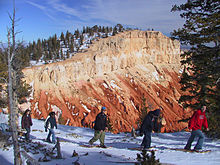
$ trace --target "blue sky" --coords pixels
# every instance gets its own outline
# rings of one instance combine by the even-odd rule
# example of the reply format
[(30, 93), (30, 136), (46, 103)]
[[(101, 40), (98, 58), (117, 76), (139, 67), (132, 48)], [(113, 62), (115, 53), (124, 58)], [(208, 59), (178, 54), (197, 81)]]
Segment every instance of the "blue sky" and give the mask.
[[(16, 18), (20, 20), (17, 23), (16, 30), (22, 32), (17, 35), (17, 40), (23, 40), (27, 42), (31, 42), (38, 39), (46, 39), (56, 33), (59, 37), (62, 32), (66, 33), (66, 31), (74, 32), (77, 28), (81, 30), (83, 26), (87, 26), (91, 27), (95, 25), (108, 26), (114, 26), (119, 23), (123, 25), (127, 25), (137, 27), (143, 30), (152, 29), (159, 31), (166, 35), (168, 35), (175, 29), (182, 27), (184, 20), (180, 17), (178, 12), (170, 12), (173, 4), (182, 4), (186, 2), (186, 0), (15, 0), (16, 14)], [(11, 26), (8, 13), (13, 14), (13, 0), (0, 0), (0, 42), (7, 42), (7, 27)]]

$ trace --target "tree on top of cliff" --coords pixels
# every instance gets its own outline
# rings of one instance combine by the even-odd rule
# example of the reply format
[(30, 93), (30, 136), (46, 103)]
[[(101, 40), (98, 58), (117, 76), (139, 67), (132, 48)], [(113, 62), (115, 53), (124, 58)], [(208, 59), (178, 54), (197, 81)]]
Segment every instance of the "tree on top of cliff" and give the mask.
[[(217, 126), (211, 126), (213, 132), (217, 127), (220, 128), (220, 91), (216, 87), (216, 82), (220, 75), (220, 48), (219, 44), (220, 38), (220, 0), (188, 0), (186, 3), (179, 6), (175, 5), (172, 9), (172, 11), (181, 11), (180, 16), (186, 20), (184, 25), (182, 29), (175, 30), (172, 35), (176, 37), (184, 45), (189, 45), (190, 49), (182, 54), (182, 60), (181, 62), (185, 67), (180, 83), (182, 84), (182, 90), (188, 92), (188, 94), (182, 95), (179, 101), (182, 102), (184, 107), (189, 107), (195, 109), (199, 108), (200, 106), (204, 104), (208, 106), (208, 112), (210, 123), (214, 122)], [(218, 133), (219, 138), (220, 137), (220, 133)]]

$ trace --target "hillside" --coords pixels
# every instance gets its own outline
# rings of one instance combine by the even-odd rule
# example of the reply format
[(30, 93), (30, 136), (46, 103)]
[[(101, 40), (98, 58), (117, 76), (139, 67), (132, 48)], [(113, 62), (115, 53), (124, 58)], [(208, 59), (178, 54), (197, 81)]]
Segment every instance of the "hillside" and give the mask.
[(94, 42), (85, 52), (76, 54), (70, 59), (60, 62), (23, 69), (26, 82), (30, 84), (33, 88), (33, 92), (28, 105), (22, 105), (21, 109), (30, 106), (32, 110), (33, 117), (39, 119), (46, 118), (50, 111), (56, 111), (57, 117), (62, 124), (73, 126), (82, 126), (82, 119), (86, 127), (91, 127), (92, 123), (95, 119), (95, 117), (99, 111), (97, 106), (102, 105), (107, 107), (109, 118), (115, 133), (130, 131), (132, 127), (138, 128), (136, 122), (139, 116), (143, 102), (144, 97), (146, 100), (146, 106), (151, 110), (158, 108), (160, 105), (163, 109), (163, 113), (167, 123), (164, 130), (167, 132), (183, 130), (186, 126), (186, 123), (178, 122), (178, 120), (189, 117), (191, 113), (181, 108), (178, 103), (181, 91), (178, 83), (181, 70), (180, 61), (180, 45), (178, 41), (172, 40), (159, 32), (153, 31), (128, 31)]

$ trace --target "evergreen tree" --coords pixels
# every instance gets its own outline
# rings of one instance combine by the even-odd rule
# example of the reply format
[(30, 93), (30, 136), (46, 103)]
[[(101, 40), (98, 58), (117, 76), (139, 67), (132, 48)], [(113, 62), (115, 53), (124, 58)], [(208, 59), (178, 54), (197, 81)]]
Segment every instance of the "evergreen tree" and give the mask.
[(70, 40), (70, 34), (68, 30), (67, 30), (65, 38), (66, 41), (68, 46), (69, 46)]
[(142, 100), (141, 111), (140, 112), (139, 119), (137, 120), (137, 124), (139, 127), (142, 123), (144, 119), (148, 112), (148, 107), (146, 105), (146, 99), (143, 95)]
[(60, 37), (61, 41), (64, 41), (65, 40), (64, 35), (64, 33), (62, 32)]
[(84, 37), (82, 33), (80, 36), (79, 44), (82, 45), (83, 45), (83, 43)]
[(137, 156), (137, 158), (136, 158), (138, 162), (134, 164), (137, 165), (160, 165), (159, 159), (156, 160), (155, 153), (154, 151), (151, 151), (151, 155), (148, 154), (146, 150), (142, 150), (141, 154), (138, 153)]
[(208, 117), (210, 125), (210, 130), (216, 135), (220, 138), (220, 91), (216, 87), (216, 82), (220, 75), (220, 49), (219, 44), (220, 36), (219, 38), (220, 30), (220, 0), (188, 0), (186, 3), (179, 6), (175, 5), (172, 9), (172, 11), (180, 11), (183, 13), (179, 15), (186, 20), (185, 24), (184, 24), (182, 29), (175, 30), (173, 33), (173, 36), (180, 40), (181, 43), (190, 46), (190, 49), (181, 55), (182, 59), (181, 63), (185, 66), (180, 83), (182, 84), (182, 90), (187, 92), (190, 94), (185, 94), (181, 96), (179, 100), (185, 108), (188, 107), (195, 109), (199, 108), (202, 105), (208, 105)]
[(80, 35), (80, 33), (78, 29), (77, 29), (74, 34), (76, 39), (78, 39)]
[(113, 33), (112, 34), (113, 36), (117, 34), (118, 32), (117, 33), (117, 28), (116, 25), (113, 29)]
[(115, 25), (117, 26), (118, 32), (122, 32), (124, 29), (122, 25), (120, 24)]

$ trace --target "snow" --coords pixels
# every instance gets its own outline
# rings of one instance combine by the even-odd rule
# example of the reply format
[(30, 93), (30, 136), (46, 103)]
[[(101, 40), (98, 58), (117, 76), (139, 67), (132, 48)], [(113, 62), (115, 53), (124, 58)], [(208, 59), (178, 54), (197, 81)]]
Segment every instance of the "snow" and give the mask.
[[(111, 165), (120, 164), (115, 162), (126, 162), (122, 164), (132, 164), (128, 162), (136, 161), (137, 153), (140, 153), (140, 151), (132, 150), (127, 149), (131, 147), (136, 147), (140, 146), (143, 137), (139, 137), (135, 138), (131, 137), (130, 133), (126, 133), (114, 134), (107, 132), (105, 139), (105, 144), (112, 147), (107, 149), (97, 148), (87, 148), (79, 146), (81, 144), (88, 144), (88, 142), (93, 136), (94, 130), (87, 128), (74, 127), (61, 125), (58, 125), (58, 129), (55, 130), (56, 136), (60, 138), (61, 150), (63, 159), (53, 159), (48, 162), (40, 162), (41, 165), (69, 165), (73, 164), (77, 160), (82, 165)], [(152, 133), (152, 146), (156, 146), (157, 151), (155, 151), (156, 159), (159, 159), (161, 163), (166, 163), (178, 165), (205, 165), (209, 164), (214, 165), (220, 164), (220, 140), (214, 140), (206, 137), (203, 147), (205, 149), (211, 149), (212, 151), (208, 153), (190, 153), (179, 151), (170, 150), (169, 148), (183, 148), (190, 134), (191, 133), (185, 132), (177, 132), (175, 133)], [(38, 142), (42, 144), (46, 145), (47, 149), (52, 149), (54, 146), (54, 144), (47, 143), (42, 140), (47, 137), (47, 132), (44, 132), (44, 121), (40, 120), (33, 119), (33, 124), (31, 134), (32, 144)], [(13, 150), (12, 146), (5, 149), (0, 149), (0, 159), (1, 165), (13, 165)], [(43, 157), (43, 153), (33, 154), (29, 152), (28, 153), (31, 157), (37, 160), (42, 157)], [(78, 154), (80, 156), (72, 157), (72, 156), (74, 149)], [(6, 122), (5, 117), (0, 115), (1, 122)], [(98, 140), (95, 144), (99, 144)], [(27, 143), (27, 145), (31, 144), (31, 143)], [(84, 155), (87, 153), (88, 151), (88, 155)], [(192, 144), (195, 145), (195, 142)]]
[(157, 71), (153, 72), (152, 73), (155, 79), (159, 81), (159, 76)]
[(116, 88), (121, 90), (121, 88), (117, 85), (116, 85), (114, 80), (112, 80), (111, 79), (110, 84), (112, 88)]

